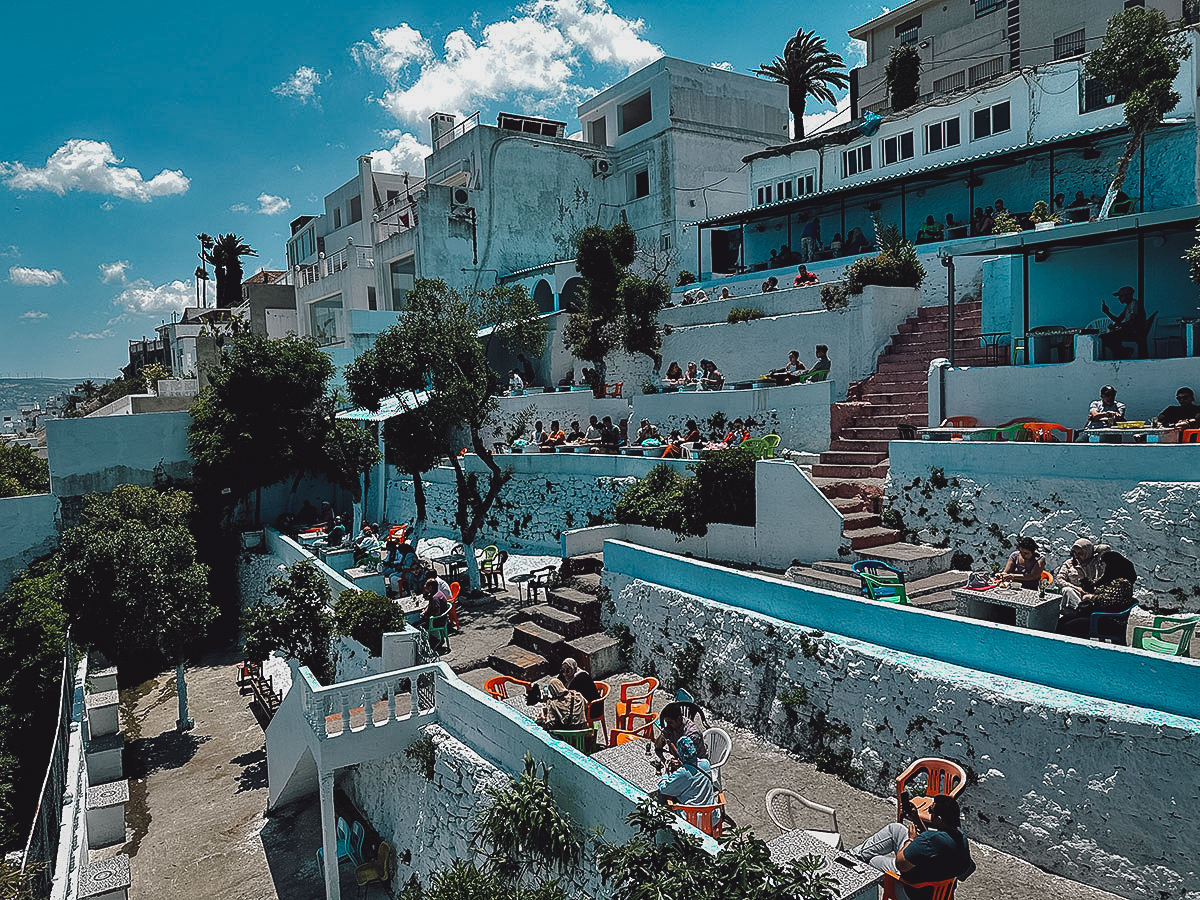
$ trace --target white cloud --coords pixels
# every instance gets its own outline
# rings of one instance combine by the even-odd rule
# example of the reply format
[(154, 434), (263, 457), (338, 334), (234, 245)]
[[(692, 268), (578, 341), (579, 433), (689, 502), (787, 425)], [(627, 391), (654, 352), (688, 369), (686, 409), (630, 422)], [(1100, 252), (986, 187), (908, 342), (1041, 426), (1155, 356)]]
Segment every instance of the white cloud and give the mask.
[(734, 67), (732, 63), (728, 61), (715, 61), (709, 64), (710, 66), (717, 69), (730, 72), (734, 71)]
[(289, 199), (272, 195), (264, 192), (258, 196), (257, 200), (259, 204), (258, 213), (264, 215), (277, 215), (287, 211), (292, 207)]
[[(390, 87), (378, 101), (400, 121), (423, 122), (435, 111), (463, 113), (484, 102), (518, 96), (529, 108), (548, 108), (582, 99), (591, 91), (575, 81), (582, 58), (632, 71), (662, 56), (662, 49), (639, 37), (645, 22), (624, 18), (612, 12), (606, 0), (532, 0), (519, 8), (517, 17), (484, 26), (478, 41), (461, 28), (446, 36), (441, 56), (434, 54), (428, 41), (409, 25), (373, 32), (374, 44), (361, 43), (353, 49), (354, 57), (387, 77)], [(406, 76), (412, 66), (421, 67), (415, 81)]]
[(71, 333), (68, 337), (69, 340), (101, 340), (111, 338), (115, 336), (115, 332), (111, 329), (106, 329), (101, 332), (83, 333), (78, 331)]
[(48, 318), (49, 314), (45, 312), (34, 310), (30, 310), (20, 315), (20, 319), (43, 319)]
[(19, 258), (21, 255), (18, 245), (13, 244), (5, 247), (0, 247), (0, 258)]
[(806, 137), (833, 125), (846, 123), (850, 121), (850, 114), (849, 95), (847, 94), (838, 101), (836, 109), (823, 111), (804, 115), (804, 132)]
[(315, 105), (319, 103), (319, 97), (316, 93), (316, 88), (321, 84), (329, 80), (330, 72), (323, 75), (310, 67), (306, 66), (300, 66), (293, 75), (272, 89), (272, 93), (281, 97), (298, 99), (303, 105), (312, 101)]
[(114, 299), (113, 304), (133, 313), (156, 313), (174, 310), (181, 310), (195, 302), (194, 286), (181, 281), (175, 281), (157, 286), (145, 279), (137, 279)]
[(231, 205), (230, 210), (231, 212), (240, 213), (250, 213), (250, 208), (248, 204), (239, 202)]
[(120, 162), (107, 142), (71, 138), (49, 157), (44, 168), (29, 168), (21, 163), (0, 163), (0, 176), (8, 187), (14, 190), (46, 190), (61, 196), (70, 190), (79, 190), (146, 202), (155, 198), (185, 193), (191, 181), (178, 170), (164, 170), (147, 181), (136, 168), (117, 166)]
[(423, 144), (415, 135), (400, 130), (382, 131), (381, 136), (393, 142), (393, 146), (388, 149), (375, 150), (371, 153), (373, 170), (381, 172), (398, 174), (409, 172), (418, 178), (424, 175), (424, 159), (432, 152), (431, 147)]
[(48, 270), (37, 268), (14, 266), (9, 269), (10, 282), (19, 286), (28, 286), (45, 287), (65, 283), (65, 279), (60, 270)]
[(98, 265), (100, 272), (100, 278), (103, 283), (115, 283), (124, 284), (126, 281), (126, 271), (130, 266), (129, 261), (116, 261), (109, 263), (102, 263)]
[(851, 38), (848, 42), (843, 55), (847, 70), (866, 65), (866, 46), (865, 42), (860, 40)]

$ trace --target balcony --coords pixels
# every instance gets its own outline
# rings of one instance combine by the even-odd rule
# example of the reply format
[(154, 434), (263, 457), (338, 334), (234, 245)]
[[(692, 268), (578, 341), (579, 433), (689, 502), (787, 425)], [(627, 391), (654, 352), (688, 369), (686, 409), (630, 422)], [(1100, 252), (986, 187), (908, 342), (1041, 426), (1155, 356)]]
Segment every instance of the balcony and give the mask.
[(308, 266), (299, 266), (296, 270), (296, 286), (300, 288), (310, 285), (336, 274), (352, 266), (361, 269), (374, 269), (374, 261), (371, 249), (357, 247), (351, 244), (329, 256), (321, 255), (316, 263)]

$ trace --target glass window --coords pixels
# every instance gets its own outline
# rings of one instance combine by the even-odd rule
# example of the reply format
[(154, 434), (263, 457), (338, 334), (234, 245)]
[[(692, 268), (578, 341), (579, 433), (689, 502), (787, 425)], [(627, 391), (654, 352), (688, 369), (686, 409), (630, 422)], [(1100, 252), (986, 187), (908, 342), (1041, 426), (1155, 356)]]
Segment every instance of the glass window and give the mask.
[(977, 139), (1006, 131), (1011, 127), (1010, 110), (1010, 103), (1006, 101), (994, 106), (978, 110), (973, 113), (973, 138)]
[(627, 182), (628, 192), (628, 200), (634, 200), (648, 196), (650, 191), (648, 169), (644, 169), (629, 174)]
[(334, 228), (335, 230), (341, 227), (341, 211), (339, 207), (335, 207), (333, 211)]
[(647, 92), (631, 100), (618, 108), (618, 134), (624, 134), (651, 121), (651, 93)]
[(362, 217), (362, 202), (361, 195), (356, 195), (350, 198), (349, 205), (349, 223), (355, 223), (361, 221)]
[(869, 171), (872, 167), (871, 146), (867, 144), (843, 153), (843, 177), (850, 177), (861, 172)]
[(913, 132), (906, 133), (886, 138), (882, 142), (882, 165), (889, 165), (904, 160), (913, 158), (914, 152)]

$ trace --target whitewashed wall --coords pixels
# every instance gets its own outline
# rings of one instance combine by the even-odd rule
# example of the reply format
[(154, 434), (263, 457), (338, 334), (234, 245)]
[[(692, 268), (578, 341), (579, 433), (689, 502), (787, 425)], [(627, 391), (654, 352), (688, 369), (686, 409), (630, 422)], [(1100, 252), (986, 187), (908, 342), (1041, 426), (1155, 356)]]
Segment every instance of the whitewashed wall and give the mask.
[(0, 593), (6, 590), (13, 576), (37, 558), (55, 549), (58, 544), (57, 520), (59, 505), (58, 499), (50, 493), (0, 499), (0, 556)]
[(958, 761), (971, 776), (962, 798), (967, 835), (1053, 872), (1138, 900), (1198, 896), (1200, 839), (1180, 823), (1195, 820), (1200, 806), (1190, 773), (1200, 764), (1200, 722), (1003, 678), (772, 619), (607, 571), (604, 580), (614, 599), (605, 621), (627, 625), (635, 639), (632, 669), (672, 681), (673, 668), (687, 664), (689, 640), (703, 648), (687, 686), (721, 716), (810, 756), (822, 751), (856, 781), (881, 795), (894, 795), (894, 777), (915, 758), (932, 755)]

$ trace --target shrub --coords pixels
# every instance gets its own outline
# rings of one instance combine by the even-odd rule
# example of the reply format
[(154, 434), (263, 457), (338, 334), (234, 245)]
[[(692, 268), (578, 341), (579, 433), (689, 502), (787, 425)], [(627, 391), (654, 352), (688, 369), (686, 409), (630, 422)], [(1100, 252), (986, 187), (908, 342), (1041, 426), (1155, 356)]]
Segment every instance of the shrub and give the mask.
[(727, 322), (731, 324), (763, 318), (764, 314), (761, 309), (755, 308), (731, 308), (727, 315)]
[(688, 270), (682, 269), (679, 273), (675, 285), (677, 287), (682, 287), (696, 282), (696, 276)]
[(659, 394), (659, 390), (658, 386), (652, 378), (647, 377), (641, 384), (641, 390), (644, 395)]
[(849, 295), (846, 286), (840, 283), (822, 284), (820, 291), (821, 300), (826, 309), (831, 311), (848, 308), (849, 302)]
[(1049, 206), (1045, 200), (1038, 200), (1033, 206), (1029, 216), (1030, 220), (1035, 223), (1050, 222), (1057, 223), (1059, 220), (1057, 216), (1050, 212)]
[(695, 466), (699, 505), (698, 513), (706, 524), (715, 522), (751, 526), (755, 525), (755, 456), (747, 450), (735, 448), (708, 453)]
[(681, 539), (686, 536), (702, 536), (707, 533), (706, 525), (700, 514), (696, 480), (685, 477), (668, 464), (658, 464), (647, 475), (622, 491), (615, 508), (615, 521), (625, 524), (638, 524), (669, 531)]
[(352, 638), (367, 647), (372, 656), (382, 656), (382, 635), (386, 632), (403, 630), (404, 617), (400, 608), (395, 602), (372, 591), (346, 590), (339, 596), (335, 608), (335, 616), (338, 633)]
[(861, 257), (846, 269), (847, 293), (854, 295), (861, 294), (865, 285), (875, 285), (919, 288), (926, 274), (913, 244), (902, 237), (897, 227), (893, 224), (881, 227), (876, 223), (878, 255), (870, 257)]
[(993, 221), (992, 234), (1003, 234), (1020, 232), (1022, 229), (1020, 223), (1009, 211), (1005, 211), (998, 214)]

